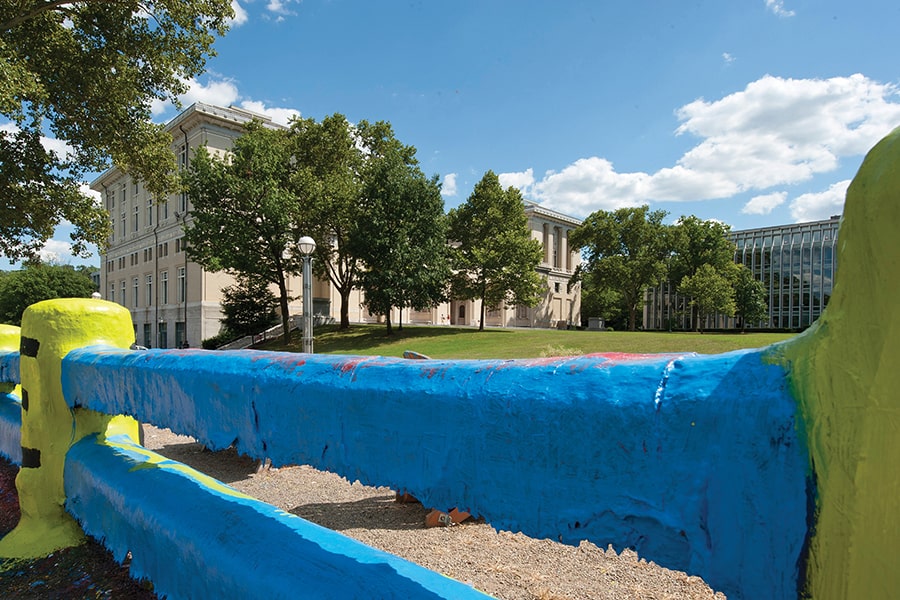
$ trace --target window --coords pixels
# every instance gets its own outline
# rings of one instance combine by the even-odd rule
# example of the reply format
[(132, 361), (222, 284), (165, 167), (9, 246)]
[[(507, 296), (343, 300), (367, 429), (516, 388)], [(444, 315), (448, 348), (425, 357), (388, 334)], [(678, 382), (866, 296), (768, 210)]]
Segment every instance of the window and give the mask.
[(168, 271), (164, 271), (160, 273), (161, 298), (160, 303), (166, 305), (164, 304), (168, 304)]
[(560, 284), (559, 282), (555, 282), (554, 285), (554, 291), (555, 293), (559, 293), (560, 291)]
[(168, 347), (167, 342), (167, 322), (163, 321), (158, 324), (158, 348), (163, 348), (163, 349)]
[(108, 300), (111, 302), (115, 302), (115, 293), (116, 289), (115, 286), (115, 282), (110, 284)]
[(121, 289), (120, 287), (121, 295), (121, 300), (120, 304), (124, 306), (126, 303), (126, 283), (124, 279), (121, 283)]
[(153, 203), (152, 198), (148, 198), (146, 205), (146, 209), (147, 213), (146, 220), (147, 226), (149, 227), (153, 225)]
[(121, 235), (124, 240), (126, 233), (127, 218), (126, 220), (126, 212), (123, 210), (121, 213)]
[(146, 322), (143, 326), (143, 345), (148, 348), (152, 348), (152, 341), (151, 324)]
[(146, 278), (147, 303), (148, 307), (154, 305), (153, 290), (153, 275), (147, 275)]
[(121, 188), (120, 194), (121, 202), (121, 208), (124, 210), (126, 206), (127, 192), (127, 188), (125, 183), (122, 183)]
[(168, 200), (167, 200), (162, 203), (162, 207), (163, 213), (161, 218), (165, 220), (168, 219), (168, 210), (169, 204)]
[(137, 277), (133, 278), (133, 306), (138, 308), (139, 304), (139, 281)]
[(175, 322), (175, 342), (177, 348), (184, 348), (188, 347), (188, 342), (185, 336), (185, 323), (181, 321)]
[(139, 228), (139, 218), (140, 208), (137, 202), (135, 202), (133, 216), (133, 232), (137, 232)]
[(115, 193), (110, 189), (107, 193), (107, 206), (108, 210), (112, 213), (115, 208)]
[(177, 271), (177, 281), (176, 286), (177, 302), (185, 302), (186, 294), (186, 288), (185, 267), (179, 267)]

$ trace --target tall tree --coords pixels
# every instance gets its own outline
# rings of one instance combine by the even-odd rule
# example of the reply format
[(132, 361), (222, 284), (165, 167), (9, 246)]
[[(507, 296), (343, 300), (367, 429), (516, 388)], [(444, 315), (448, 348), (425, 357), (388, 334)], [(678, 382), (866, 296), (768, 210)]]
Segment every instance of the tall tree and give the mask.
[(735, 311), (741, 318), (741, 328), (745, 329), (751, 324), (757, 324), (767, 318), (768, 312), (768, 295), (764, 284), (755, 278), (749, 268), (744, 265), (739, 265), (735, 272), (734, 285), (734, 293)]
[(366, 265), (361, 280), (367, 305), (372, 313), (384, 315), (388, 334), (392, 332), (391, 311), (393, 307), (421, 310), (434, 306), (446, 298), (446, 286), (451, 272), (447, 261), (446, 224), (437, 176), (428, 179), (417, 166), (414, 148), (400, 144), (387, 124), (366, 124), (360, 128), (360, 135), (369, 151), (365, 165), (362, 206), (366, 217), (360, 221), (353, 238), (354, 252)]
[(541, 243), (531, 237), (520, 192), (514, 187), (503, 189), (496, 174), (489, 170), (477, 184), (465, 203), (449, 212), (449, 237), (451, 244), (451, 263), (454, 273), (451, 284), (453, 295), (458, 298), (481, 300), (479, 329), (483, 331), (486, 309), (497, 309), (503, 303), (534, 307), (539, 301), (539, 294), (545, 284), (536, 271), (542, 256)]
[(350, 249), (352, 236), (363, 216), (363, 209), (360, 199), (364, 148), (354, 130), (343, 115), (335, 114), (317, 122), (313, 119), (299, 119), (292, 123), (290, 137), (291, 150), (293, 158), (291, 184), (300, 202), (296, 219), (302, 231), (299, 235), (309, 235), (317, 242), (313, 266), (317, 275), (330, 281), (340, 296), (340, 329), (349, 329), (349, 300), (351, 291), (360, 284), (361, 264), (358, 258)]
[(48, 265), (37, 262), (28, 262), (22, 270), (5, 273), (0, 279), (0, 322), (15, 325), (21, 325), (22, 314), (27, 307), (37, 302), (49, 299), (60, 298), (89, 297), (95, 290), (94, 284), (88, 275), (69, 266)]
[(255, 121), (248, 124), (244, 135), (236, 139), (230, 155), (223, 157), (213, 156), (203, 147), (198, 149), (185, 176), (188, 192), (193, 207), (186, 225), (185, 235), (189, 257), (210, 271), (226, 271), (232, 274), (259, 278), (278, 287), (285, 344), (290, 341), (289, 300), (287, 276), (300, 270), (300, 257), (293, 251), (297, 234), (295, 217), (299, 211), (297, 199), (290, 184), (291, 170), (293, 160), (287, 130), (270, 129)]
[[(89, 242), (103, 248), (109, 233), (109, 222), (102, 207), (80, 191), (83, 174), (105, 168), (110, 160), (144, 182), (153, 194), (162, 195), (175, 188), (175, 161), (170, 149), (171, 139), (162, 126), (151, 124), (151, 104), (158, 100), (173, 100), (187, 90), (187, 80), (203, 72), (216, 35), (223, 35), (233, 14), (230, 0), (150, 0), (140, 3), (127, 0), (62, 2), (28, 0), (0, 4), (0, 114), (13, 125), (0, 130), (0, 194), (5, 200), (0, 212), (0, 254), (12, 259), (35, 255), (63, 219), (74, 223), (73, 252), (86, 256)], [(67, 152), (49, 150), (41, 141), (48, 131), (67, 146)]]
[(735, 311), (734, 294), (732, 283), (728, 276), (723, 274), (712, 265), (708, 264), (702, 264), (693, 275), (684, 277), (679, 286), (679, 292), (691, 298), (690, 303), (696, 309), (698, 316), (695, 325), (698, 331), (703, 332), (703, 322), (707, 316), (718, 312), (728, 316), (733, 316)]
[(591, 214), (570, 236), (570, 243), (584, 251), (585, 260), (577, 270), (576, 276), (584, 279), (588, 285), (617, 292), (628, 315), (629, 330), (636, 330), (639, 311), (643, 305), (644, 291), (649, 286), (657, 285), (666, 273), (666, 261), (670, 253), (671, 244), (668, 227), (661, 222), (667, 213), (663, 211), (650, 211), (647, 205), (636, 208), (623, 208), (612, 211), (598, 211)]
[[(702, 265), (709, 265), (721, 275), (730, 278), (733, 274), (732, 268), (734, 264), (735, 245), (728, 237), (730, 226), (716, 220), (704, 220), (692, 215), (680, 217), (671, 229), (673, 244), (673, 252), (669, 265), (669, 280), (678, 284), (686, 277), (693, 277)], [(699, 304), (691, 304), (691, 320), (695, 325), (700, 316), (698, 312)]]

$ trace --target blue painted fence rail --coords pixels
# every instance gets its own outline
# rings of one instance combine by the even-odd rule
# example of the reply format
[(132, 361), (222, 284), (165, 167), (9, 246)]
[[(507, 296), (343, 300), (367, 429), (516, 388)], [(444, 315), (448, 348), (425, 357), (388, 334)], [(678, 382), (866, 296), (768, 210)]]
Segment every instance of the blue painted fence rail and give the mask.
[(375, 357), (343, 357), (262, 352), (136, 351), (94, 347), (72, 351), (62, 364), (63, 391), (69, 404), (114, 414), (122, 413), (193, 436), (215, 450), (234, 444), (239, 452), (279, 464), (309, 464), (364, 483), (408, 490), (430, 507), (457, 507), (485, 517), (494, 527), (575, 543), (586, 538), (602, 546), (633, 547), (644, 558), (703, 577), (712, 586), (735, 598), (796, 598), (799, 564), (807, 529), (807, 451), (795, 424), (796, 405), (788, 393), (785, 370), (766, 362), (762, 351), (742, 351), (714, 356), (583, 357), (535, 361), (412, 361)]

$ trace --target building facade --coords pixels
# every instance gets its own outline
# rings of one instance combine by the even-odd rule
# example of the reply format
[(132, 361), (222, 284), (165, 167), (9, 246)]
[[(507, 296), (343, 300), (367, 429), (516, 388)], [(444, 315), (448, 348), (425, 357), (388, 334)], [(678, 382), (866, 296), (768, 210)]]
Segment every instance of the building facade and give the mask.
[[(747, 323), (750, 328), (805, 329), (821, 315), (831, 295), (836, 267), (836, 249), (840, 220), (840, 216), (834, 216), (826, 220), (737, 231), (731, 232), (729, 237), (735, 244), (735, 262), (746, 265), (767, 290), (768, 319), (760, 323)], [(649, 329), (694, 329), (687, 298), (675, 293), (675, 283), (667, 283), (648, 291), (644, 309), (644, 328)], [(707, 318), (703, 328), (732, 328), (744, 325), (725, 315), (714, 315)]]
[[(92, 182), (91, 188), (100, 193), (111, 220), (113, 230), (106, 253), (101, 257), (100, 292), (105, 299), (119, 303), (131, 311), (137, 343), (149, 347), (167, 348), (196, 345), (220, 332), (222, 290), (235, 282), (232, 277), (222, 272), (210, 272), (188, 259), (184, 244), (184, 230), (191, 222), (189, 197), (183, 193), (171, 195), (165, 202), (156, 202), (140, 183), (116, 167), (112, 167)], [(567, 285), (579, 258), (567, 246), (568, 233), (581, 222), (529, 202), (525, 208), (533, 236), (541, 241), (545, 249), (544, 260), (538, 270), (545, 276), (548, 285), (544, 298), (538, 307), (504, 307), (489, 314), (485, 325), (553, 327), (562, 322), (577, 324), (580, 318), (580, 289), (567, 290)], [(180, 168), (187, 169), (196, 148), (205, 144), (211, 153), (228, 153), (248, 122), (255, 119), (272, 128), (282, 128), (265, 116), (233, 107), (227, 108), (196, 102), (166, 125), (173, 138), (172, 148)], [(478, 317), (477, 302), (453, 300), (426, 311), (395, 311), (391, 320), (406, 323), (476, 325)], [(340, 296), (329, 282), (315, 279), (313, 285), (314, 312), (327, 320), (339, 318)], [(353, 291), (350, 303), (350, 319), (354, 322), (378, 322), (380, 318), (367, 312), (362, 291)], [(289, 308), (293, 315), (302, 312), (302, 285), (299, 276), (288, 280), (289, 295), (296, 296)]]

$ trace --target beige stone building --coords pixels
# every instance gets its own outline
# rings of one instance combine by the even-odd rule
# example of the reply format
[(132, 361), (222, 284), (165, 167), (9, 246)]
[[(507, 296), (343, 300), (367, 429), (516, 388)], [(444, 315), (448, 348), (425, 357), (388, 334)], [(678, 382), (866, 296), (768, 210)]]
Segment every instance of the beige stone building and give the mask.
[[(101, 257), (100, 291), (105, 299), (119, 303), (131, 311), (137, 342), (148, 347), (180, 347), (186, 344), (198, 346), (202, 340), (216, 335), (220, 329), (222, 289), (234, 282), (228, 274), (209, 272), (187, 258), (183, 243), (184, 226), (190, 223), (190, 205), (186, 194), (174, 194), (164, 202), (154, 202), (142, 185), (114, 166), (92, 182), (91, 188), (100, 193), (111, 218), (113, 231), (107, 252)], [(534, 308), (509, 306), (488, 312), (485, 325), (492, 326), (558, 327), (562, 324), (578, 324), (580, 320), (580, 288), (567, 291), (567, 284), (580, 259), (567, 245), (568, 235), (581, 221), (528, 202), (525, 208), (533, 235), (544, 247), (544, 260), (538, 269), (548, 283), (542, 303)], [(194, 149), (204, 144), (213, 152), (227, 153), (247, 122), (255, 118), (271, 128), (282, 127), (264, 116), (233, 107), (225, 108), (197, 102), (169, 122), (167, 128), (173, 137), (173, 149), (181, 168), (188, 168)], [(477, 325), (480, 312), (477, 301), (451, 301), (427, 311), (394, 311), (393, 322), (430, 324)], [(316, 280), (313, 285), (314, 312), (326, 319), (338, 319), (341, 299), (329, 282)], [(351, 294), (350, 315), (351, 322), (377, 322), (378, 318), (368, 313), (363, 304), (362, 291)], [(291, 295), (299, 297), (290, 304), (291, 314), (300, 314), (302, 286), (299, 277), (292, 277), (288, 284)]]

